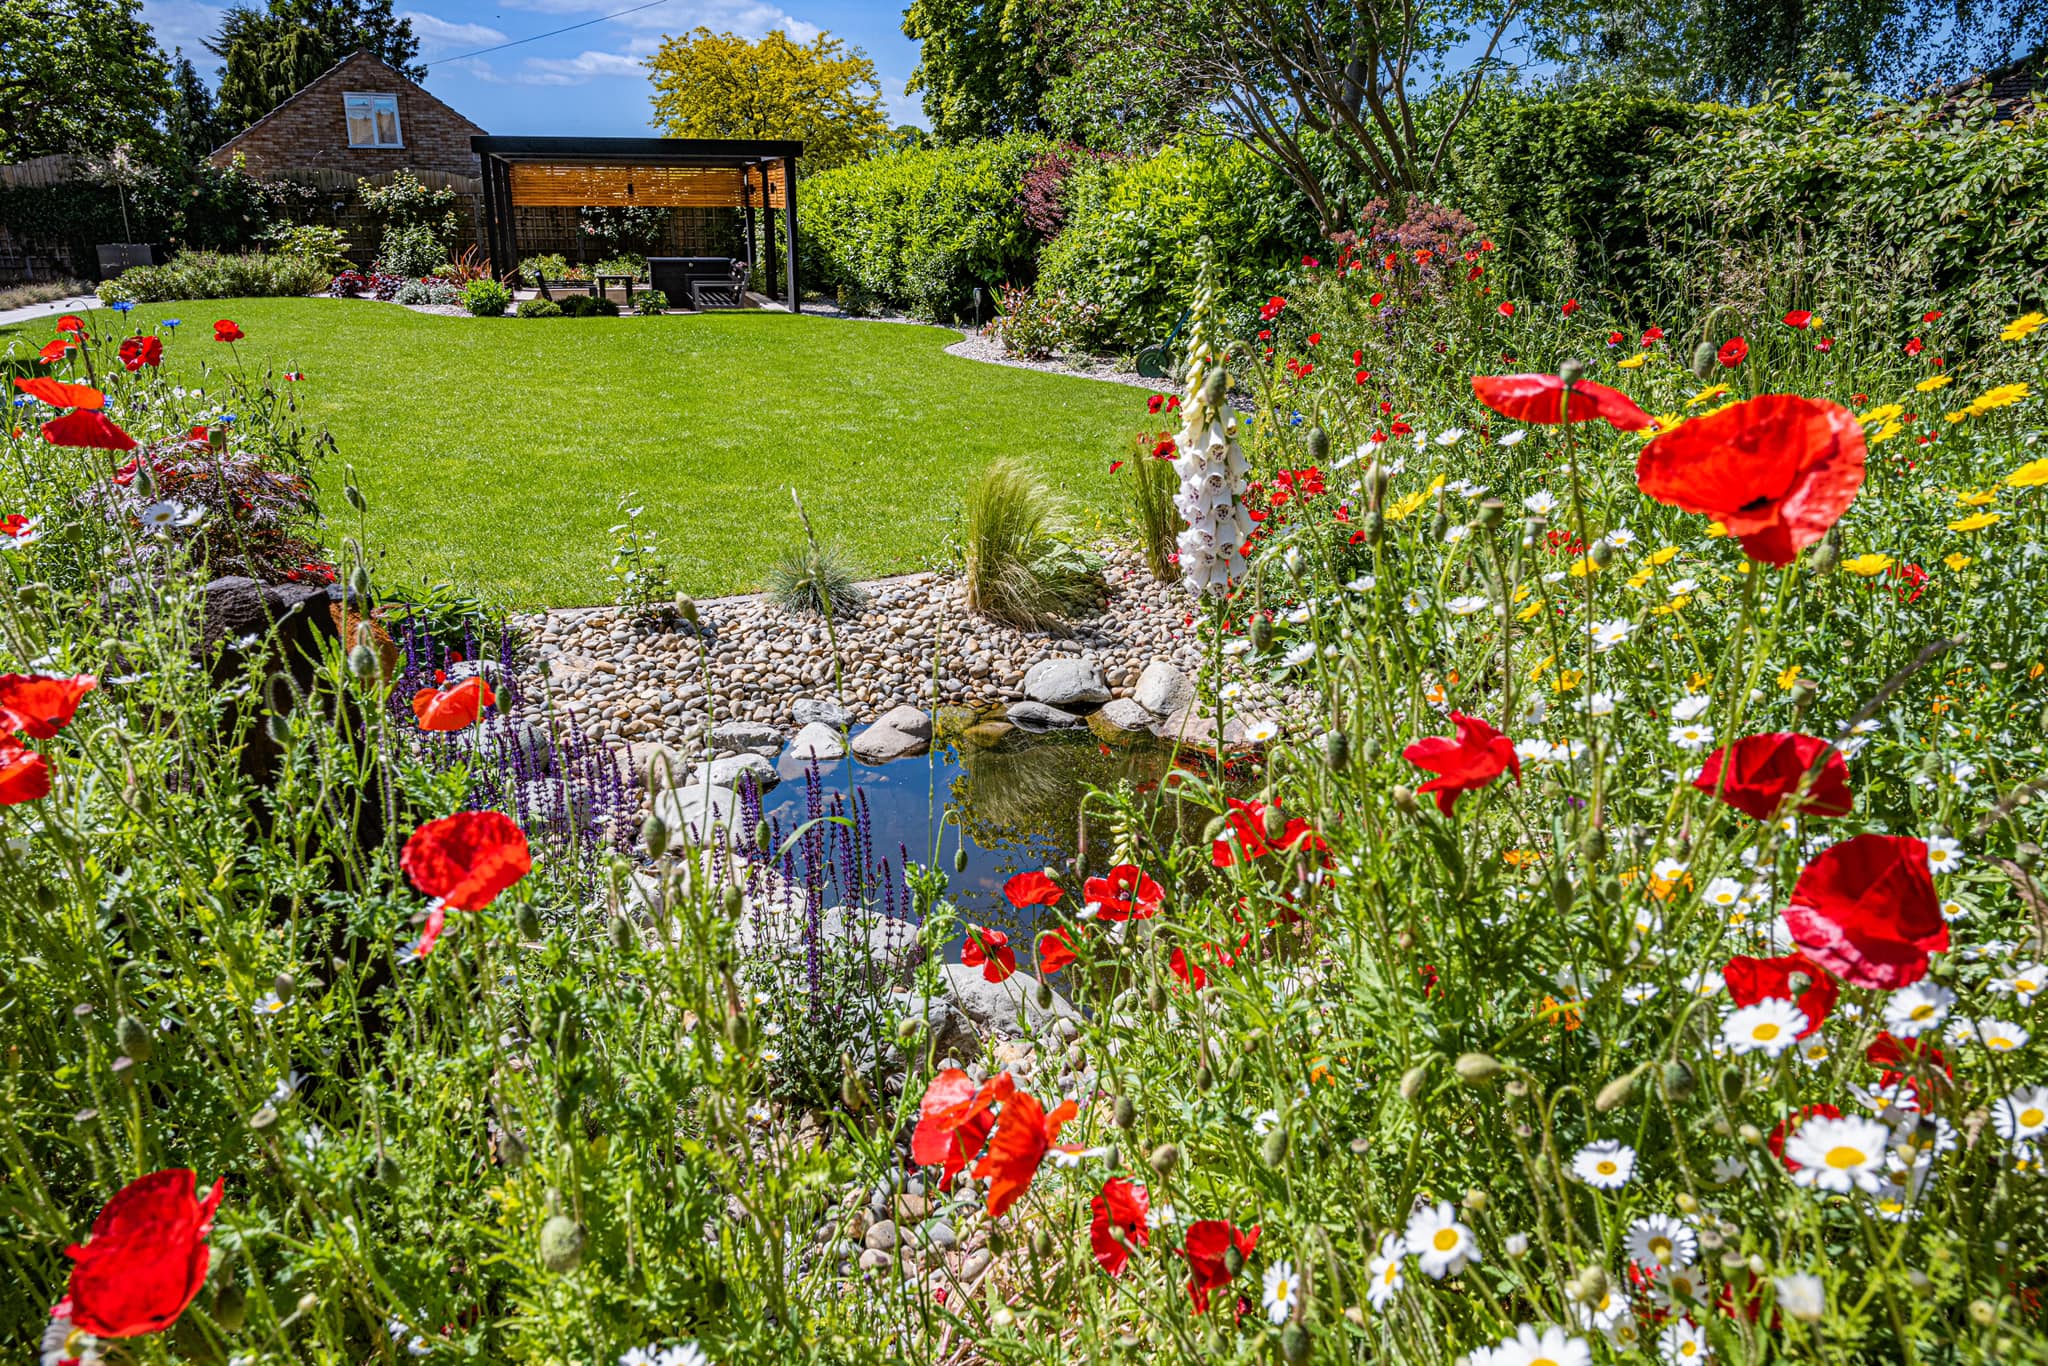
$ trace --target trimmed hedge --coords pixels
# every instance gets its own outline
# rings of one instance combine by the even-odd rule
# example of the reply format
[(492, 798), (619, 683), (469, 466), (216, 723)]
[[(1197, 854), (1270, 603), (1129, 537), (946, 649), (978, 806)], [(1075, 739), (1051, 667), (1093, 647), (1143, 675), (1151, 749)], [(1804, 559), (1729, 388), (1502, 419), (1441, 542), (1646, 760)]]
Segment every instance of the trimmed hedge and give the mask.
[(333, 276), (324, 264), (301, 257), (281, 254), (249, 253), (236, 255), (186, 250), (160, 266), (135, 266), (100, 284), (97, 293), (103, 302), (151, 303), (172, 301), (251, 297), (299, 297), (326, 291)]

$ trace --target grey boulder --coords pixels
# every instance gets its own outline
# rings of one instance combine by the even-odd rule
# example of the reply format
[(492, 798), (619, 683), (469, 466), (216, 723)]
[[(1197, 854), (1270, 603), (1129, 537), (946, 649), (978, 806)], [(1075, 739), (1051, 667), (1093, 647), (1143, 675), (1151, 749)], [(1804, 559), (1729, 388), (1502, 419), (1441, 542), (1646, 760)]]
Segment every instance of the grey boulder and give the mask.
[(903, 734), (926, 740), (930, 739), (932, 732), (931, 718), (923, 709), (906, 704), (898, 704), (876, 720), (877, 726), (886, 726)]
[(1195, 701), (1195, 690), (1191, 681), (1178, 668), (1164, 660), (1155, 659), (1149, 662), (1141, 673), (1132, 694), (1132, 700), (1156, 717), (1168, 717), (1189, 707)]
[(852, 738), (851, 744), (853, 755), (863, 763), (880, 764), (924, 753), (930, 744), (926, 738), (904, 732), (878, 721)]
[(1060, 708), (1085, 708), (1106, 702), (1112, 697), (1099, 663), (1090, 657), (1060, 657), (1040, 661), (1027, 669), (1022, 682), (1022, 689), (1027, 699)]
[(1042, 731), (1080, 727), (1086, 723), (1082, 716), (1041, 702), (1026, 700), (1010, 704), (1006, 710), (1007, 719), (1021, 728), (1030, 731)]
[(981, 970), (956, 963), (944, 964), (944, 979), (947, 992), (962, 1011), (982, 1030), (1015, 1037), (1046, 1032), (1060, 1018), (1080, 1019), (1078, 1010), (1056, 990), (1049, 993), (1050, 1005), (1039, 1004), (1040, 982), (1032, 973), (1019, 970), (1000, 982), (988, 981)]
[(796, 700), (792, 706), (792, 718), (799, 727), (820, 723), (836, 729), (851, 726), (856, 720), (854, 713), (837, 701), (830, 699), (805, 698)]
[(783, 734), (774, 726), (745, 721), (726, 721), (713, 727), (709, 736), (709, 748), (714, 755), (735, 754), (748, 751), (757, 751), (772, 755), (782, 747)]
[(798, 760), (826, 762), (839, 759), (846, 753), (845, 744), (836, 728), (821, 722), (814, 721), (803, 726), (789, 745), (787, 757)]

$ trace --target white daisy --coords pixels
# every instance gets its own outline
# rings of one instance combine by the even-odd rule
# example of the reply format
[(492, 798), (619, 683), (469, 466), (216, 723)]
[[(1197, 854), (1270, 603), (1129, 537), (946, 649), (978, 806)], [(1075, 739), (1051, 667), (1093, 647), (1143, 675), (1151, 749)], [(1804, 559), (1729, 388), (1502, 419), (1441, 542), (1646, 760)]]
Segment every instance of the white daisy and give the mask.
[(1456, 544), (1471, 536), (1471, 526), (1462, 523), (1458, 523), (1446, 527), (1444, 539), (1447, 544)]
[(1412, 1214), (1405, 1229), (1403, 1241), (1407, 1249), (1416, 1256), (1421, 1270), (1432, 1278), (1439, 1279), (1461, 1272), (1470, 1262), (1482, 1260), (1472, 1230), (1458, 1221), (1453, 1206), (1447, 1202), (1439, 1202), (1433, 1207), (1423, 1207)]
[(1497, 440), (1497, 445), (1504, 447), (1510, 447), (1520, 443), (1527, 435), (1527, 431), (1523, 429), (1516, 429), (1505, 434)]
[(1897, 1037), (1910, 1039), (1939, 1026), (1956, 1000), (1955, 992), (1935, 984), (1923, 982), (1910, 985), (1891, 994), (1884, 1004), (1884, 1018), (1887, 1029)]
[(1375, 1310), (1383, 1310), (1404, 1287), (1404, 1260), (1407, 1249), (1399, 1235), (1388, 1233), (1383, 1239), (1378, 1253), (1369, 1263), (1368, 1299)]
[(1608, 1139), (1594, 1142), (1581, 1148), (1572, 1160), (1572, 1169), (1577, 1178), (1599, 1189), (1617, 1189), (1627, 1183), (1632, 1175), (1636, 1154), (1632, 1148), (1615, 1140)]
[(1571, 1336), (1562, 1328), (1548, 1325), (1539, 1331), (1535, 1326), (1526, 1324), (1518, 1327), (1513, 1336), (1503, 1340), (1492, 1349), (1491, 1366), (1591, 1366), (1592, 1358), (1590, 1348), (1583, 1339)]
[(1783, 1152), (1788, 1163), (1800, 1164), (1791, 1174), (1796, 1184), (1844, 1194), (1859, 1187), (1870, 1192), (1878, 1189), (1890, 1136), (1889, 1128), (1875, 1120), (1851, 1115), (1840, 1118), (1817, 1115), (1805, 1119), (1786, 1141)]
[(1638, 1006), (1644, 1004), (1657, 995), (1659, 989), (1658, 985), (1647, 983), (1629, 984), (1623, 988), (1621, 994), (1623, 1000), (1627, 1005)]
[(1698, 1303), (1703, 1299), (1706, 1287), (1702, 1274), (1690, 1266), (1671, 1264), (1654, 1267), (1651, 1289), (1652, 1300), (1660, 1307), (1669, 1308)]
[(2048, 1087), (2032, 1086), (2021, 1088), (1995, 1102), (1992, 1108), (1993, 1124), (2000, 1136), (2010, 1141), (2029, 1140), (2048, 1130)]
[(1282, 656), (1280, 661), (1283, 667), (1297, 667), (1312, 661), (1318, 653), (1314, 642), (1305, 642), (1289, 648)]
[(2048, 967), (2038, 963), (2030, 963), (2014, 969), (2007, 976), (1991, 978), (1985, 985), (1989, 991), (2003, 995), (2011, 995), (2020, 1007), (2031, 1006), (2036, 995), (2048, 988)]
[(1523, 504), (1529, 512), (1542, 516), (1547, 516), (1558, 508), (1559, 502), (1555, 495), (1548, 490), (1542, 490), (1523, 499)]
[(1704, 723), (1692, 722), (1671, 727), (1668, 731), (1668, 738), (1674, 745), (1688, 752), (1700, 752), (1712, 746), (1714, 735), (1712, 727)]
[(664, 1350), (656, 1362), (656, 1366), (711, 1366), (710, 1359), (694, 1341)]
[(1450, 599), (1446, 604), (1446, 609), (1454, 615), (1462, 617), (1472, 615), (1485, 609), (1489, 600), (1486, 597), (1479, 595), (1462, 595)]
[(1817, 1034), (1797, 1044), (1797, 1053), (1802, 1062), (1811, 1067), (1819, 1067), (1831, 1056), (1831, 1050), (1823, 1035)]
[(1695, 1231), (1679, 1220), (1660, 1212), (1636, 1219), (1630, 1226), (1627, 1241), (1632, 1261), (1646, 1268), (1670, 1265), (1692, 1265), (1697, 1257), (1698, 1245)]
[(1371, 592), (1376, 587), (1376, 576), (1369, 574), (1362, 574), (1348, 582), (1345, 586), (1348, 590), (1361, 593)]
[(1687, 596), (1698, 590), (1698, 581), (1688, 577), (1674, 580), (1667, 586), (1667, 592), (1672, 598)]
[(1251, 1124), (1254, 1136), (1263, 1137), (1270, 1133), (1280, 1123), (1280, 1116), (1277, 1110), (1269, 1108), (1258, 1113), (1252, 1117)]
[(1430, 600), (1428, 595), (1419, 589), (1412, 589), (1403, 596), (1403, 608), (1411, 616), (1418, 616), (1430, 606)]
[(1711, 705), (1711, 697), (1689, 693), (1672, 704), (1670, 710), (1674, 719), (1680, 721), (1691, 721), (1707, 711)]
[(1925, 841), (1929, 866), (1932, 872), (1939, 874), (1954, 871), (1963, 861), (1959, 841), (1949, 837), (1933, 836)]
[(1269, 1267), (1264, 1274), (1262, 1298), (1270, 1322), (1277, 1325), (1284, 1322), (1292, 1311), (1298, 1297), (1298, 1285), (1291, 1262), (1281, 1261)]
[(1733, 878), (1720, 877), (1710, 881), (1702, 892), (1702, 899), (1708, 904), (1725, 910), (1739, 904), (1743, 898), (1743, 885)]
[(1723, 1022), (1723, 1038), (1736, 1054), (1761, 1052), (1774, 1059), (1794, 1045), (1798, 1035), (1806, 1026), (1806, 1017), (1792, 1002), (1772, 996), (1753, 1005), (1735, 1009)]
[(1959, 1022), (1952, 1035), (1959, 1034), (1958, 1042), (1980, 1042), (1989, 1050), (2000, 1053), (2013, 1052), (2030, 1042), (2030, 1033), (2016, 1023), (1995, 1018), (1987, 1018), (1977, 1022), (1973, 1027), (1966, 1022)]
[(1250, 639), (1239, 637), (1226, 642), (1222, 649), (1222, 653), (1227, 657), (1240, 656), (1249, 652), (1253, 648)]
[(1467, 434), (1466, 430), (1458, 427), (1450, 427), (1439, 433), (1435, 439), (1437, 445), (1447, 447), (1455, 444)]
[(1604, 538), (1609, 545), (1617, 549), (1624, 549), (1636, 543), (1638, 538), (1633, 531), (1625, 527), (1620, 527), (1609, 531)]
[[(1288, 610), (1284, 615), (1283, 619), (1290, 624), (1305, 624), (1312, 619), (1312, 608), (1306, 604)], [(1295, 556), (1296, 552), (1291, 547), (1289, 556)]]
[(1689, 1322), (1681, 1320), (1668, 1324), (1658, 1338), (1659, 1357), (1670, 1366), (1690, 1366), (1708, 1360), (1712, 1355), (1703, 1328)]
[(1825, 1293), (1824, 1284), (1819, 1276), (1805, 1273), (1795, 1273), (1774, 1278), (1777, 1308), (1787, 1316), (1804, 1322), (1817, 1322), (1825, 1315)]
[(1609, 651), (1625, 642), (1634, 629), (1633, 622), (1618, 618), (1593, 624), (1591, 635), (1596, 653)]
[(629, 1349), (618, 1357), (618, 1366), (655, 1366), (656, 1357), (646, 1349), (637, 1347)]
[(1278, 724), (1270, 720), (1262, 720), (1247, 726), (1245, 733), (1248, 740), (1254, 743), (1267, 743), (1277, 738), (1281, 732)]
[(1582, 1326), (1612, 1337), (1614, 1327), (1633, 1316), (1626, 1298), (1617, 1295), (1611, 1288), (1604, 1291), (1598, 1303), (1573, 1305), (1573, 1309)]

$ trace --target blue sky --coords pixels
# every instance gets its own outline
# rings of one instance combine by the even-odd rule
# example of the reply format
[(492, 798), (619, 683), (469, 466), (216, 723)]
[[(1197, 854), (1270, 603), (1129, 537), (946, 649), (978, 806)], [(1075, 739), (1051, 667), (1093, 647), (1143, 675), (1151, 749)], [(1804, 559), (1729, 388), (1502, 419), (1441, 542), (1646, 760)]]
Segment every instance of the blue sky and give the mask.
[[(902, 90), (917, 62), (917, 45), (903, 35), (901, 6), (845, 0), (790, 0), (791, 9), (769, 0), (660, 0), (650, 7), (554, 37), (474, 58), (449, 60), (469, 51), (616, 14), (641, 0), (398, 0), (396, 9), (410, 19), (421, 44), (421, 59), (432, 64), (426, 87), (494, 134), (644, 135), (649, 132), (649, 85), (641, 61), (665, 36), (702, 27), (757, 37), (774, 28), (805, 42), (824, 29), (864, 49), (876, 65), (890, 122), (925, 124), (917, 99)], [(223, 6), (200, 0), (144, 0), (144, 11), (165, 50), (180, 46), (211, 80), (215, 61), (201, 43), (216, 28)]]

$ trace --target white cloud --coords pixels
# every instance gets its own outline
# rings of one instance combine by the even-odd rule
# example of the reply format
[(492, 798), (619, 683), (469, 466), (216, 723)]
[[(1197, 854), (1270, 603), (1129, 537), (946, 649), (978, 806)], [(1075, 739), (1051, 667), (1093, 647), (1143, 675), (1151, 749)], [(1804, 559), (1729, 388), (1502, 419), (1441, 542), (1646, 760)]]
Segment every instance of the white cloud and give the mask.
[(449, 21), (429, 13), (418, 11), (405, 11), (399, 17), (410, 22), (414, 33), (419, 40), (421, 57), (426, 60), (442, 59), (455, 54), (506, 42), (509, 36), (496, 28), (477, 23)]
[(628, 54), (588, 50), (570, 58), (527, 58), (516, 71), (503, 78), (519, 84), (556, 86), (583, 84), (592, 80), (609, 77), (645, 79), (647, 70), (640, 58)]

